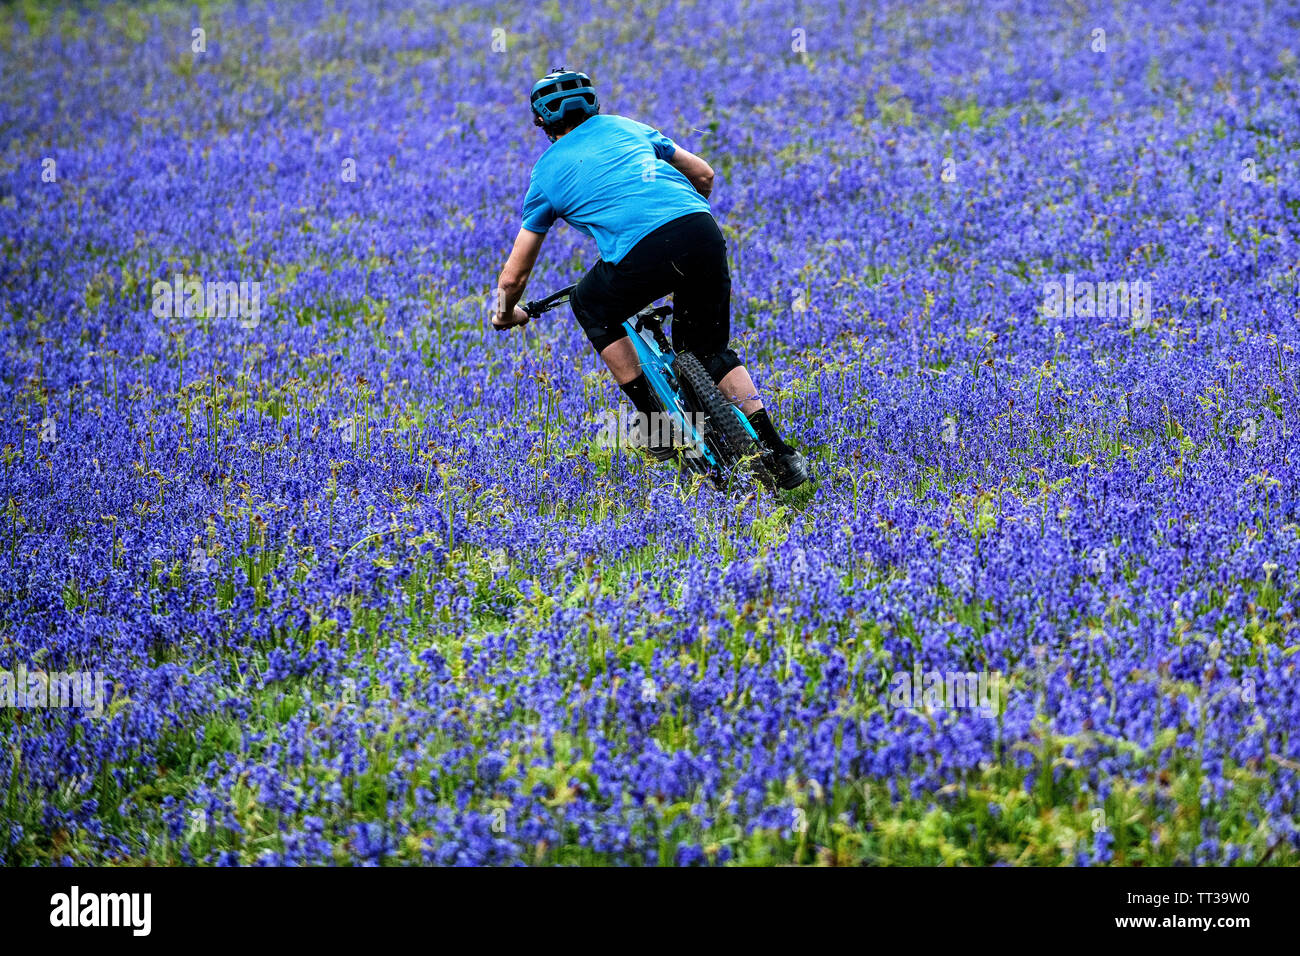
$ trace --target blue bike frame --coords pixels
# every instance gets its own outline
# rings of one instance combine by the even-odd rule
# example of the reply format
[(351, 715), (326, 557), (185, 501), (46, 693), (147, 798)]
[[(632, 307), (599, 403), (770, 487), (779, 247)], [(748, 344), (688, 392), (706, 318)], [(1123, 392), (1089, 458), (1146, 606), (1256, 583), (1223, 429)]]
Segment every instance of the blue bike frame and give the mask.
[[(663, 332), (660, 320), (671, 314), (671, 306), (646, 309), (624, 322), (623, 326), (635, 347), (641, 368), (660, 405), (678, 424), (683, 438), (693, 446), (698, 454), (691, 461), (698, 469), (700, 460), (710, 468), (719, 469), (719, 464), (683, 400), (681, 388), (675, 369), (676, 354)], [(569, 300), (572, 285), (541, 300), (525, 304), (523, 308), (533, 318)], [(730, 405), (744, 429), (753, 440), (758, 441), (758, 436), (738, 405)]]
[[(663, 314), (662, 310), (648, 310), (622, 323), (636, 349), (642, 371), (662, 408), (675, 419), (681, 428), (683, 437), (693, 445), (706, 464), (716, 469), (719, 464), (684, 403), (679, 382), (674, 368), (676, 355), (664, 337), (656, 313)], [(751, 438), (758, 442), (758, 436), (739, 406), (731, 405), (732, 409)]]

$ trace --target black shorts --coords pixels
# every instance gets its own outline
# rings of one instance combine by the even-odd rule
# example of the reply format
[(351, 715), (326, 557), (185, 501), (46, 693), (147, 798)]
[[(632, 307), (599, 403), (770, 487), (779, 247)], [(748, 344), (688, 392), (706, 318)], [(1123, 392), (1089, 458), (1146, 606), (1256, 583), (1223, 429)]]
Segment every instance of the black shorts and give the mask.
[(717, 382), (741, 362), (728, 347), (730, 332), (730, 282), (725, 239), (711, 214), (702, 210), (673, 220), (646, 234), (616, 265), (599, 260), (577, 285), (569, 299), (574, 313), (598, 353), (627, 334), (621, 323), (657, 299), (672, 294), (674, 309), (671, 331), (674, 350), (694, 352)]

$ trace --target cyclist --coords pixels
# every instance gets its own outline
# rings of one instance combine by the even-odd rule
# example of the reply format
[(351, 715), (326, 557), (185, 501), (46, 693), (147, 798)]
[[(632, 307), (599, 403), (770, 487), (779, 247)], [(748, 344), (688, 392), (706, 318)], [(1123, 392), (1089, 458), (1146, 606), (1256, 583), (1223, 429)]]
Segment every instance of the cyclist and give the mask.
[[(535, 164), (523, 206), (522, 226), (499, 278), (493, 326), (500, 330), (528, 323), (528, 316), (518, 305), (548, 229), (558, 217), (595, 240), (601, 257), (579, 282), (569, 298), (576, 318), (627, 397), (647, 421), (656, 410), (649, 385), (621, 323), (650, 303), (669, 294), (674, 295), (673, 347), (694, 353), (726, 397), (738, 403), (768, 451), (768, 465), (782, 489), (796, 488), (810, 477), (806, 458), (780, 438), (743, 364), (729, 345), (730, 280), (724, 238), (711, 214), (708, 199), (715, 173), (708, 164), (651, 127), (617, 115), (600, 115), (596, 92), (588, 75), (560, 67), (538, 80), (531, 90), (530, 102), (535, 125), (542, 128), (552, 143)], [(642, 434), (637, 442), (660, 461), (671, 457), (674, 449)]]

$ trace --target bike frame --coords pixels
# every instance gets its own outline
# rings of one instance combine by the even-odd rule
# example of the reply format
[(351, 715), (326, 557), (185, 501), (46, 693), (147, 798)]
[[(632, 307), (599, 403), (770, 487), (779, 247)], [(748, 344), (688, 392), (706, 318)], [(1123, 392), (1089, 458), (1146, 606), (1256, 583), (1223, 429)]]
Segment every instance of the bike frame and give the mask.
[[(686, 457), (697, 470), (701, 470), (701, 462), (709, 468), (718, 469), (719, 464), (684, 401), (674, 366), (676, 354), (662, 329), (662, 320), (672, 314), (672, 306), (667, 305), (656, 308), (648, 307), (622, 323), (636, 350), (641, 369), (660, 406), (680, 427), (682, 436), (694, 449), (696, 455)], [(532, 318), (568, 301), (574, 286), (569, 286), (539, 301), (529, 303), (523, 307)], [(757, 442), (758, 436), (739, 406), (731, 405), (733, 410), (747, 433)]]
[(663, 332), (658, 313), (662, 310), (647, 310), (622, 323), (636, 349), (641, 369), (660, 405), (674, 420), (680, 428), (683, 437), (692, 445), (696, 455), (711, 467), (717, 467), (718, 463), (697, 426), (696, 421), (685, 406), (674, 367), (675, 353)]

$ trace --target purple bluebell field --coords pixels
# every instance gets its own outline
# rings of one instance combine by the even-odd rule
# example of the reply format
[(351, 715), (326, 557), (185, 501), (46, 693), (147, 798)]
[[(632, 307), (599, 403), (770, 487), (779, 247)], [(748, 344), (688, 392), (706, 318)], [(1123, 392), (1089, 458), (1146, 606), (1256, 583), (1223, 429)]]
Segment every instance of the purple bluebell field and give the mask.
[[(0, 325), (3, 384), (0, 537), (0, 860), (7, 864), (892, 864), (1150, 865), (1300, 863), (1297, 390), (1300, 385), (1300, 9), (1293, 3), (823, 2), (333, 3), (10, 5), (0, 10)], [(599, 440), (621, 397), (566, 308), (504, 335), (488, 328), (487, 298), (514, 235), (531, 166), (546, 145), (525, 100), (533, 79), (562, 62), (592, 75), (606, 110), (648, 122), (711, 163), (732, 266), (734, 339), (787, 438), (809, 453), (818, 481), (792, 494), (713, 486)], [(550, 234), (527, 298), (574, 282), (597, 256), (588, 239), (561, 225)]]

